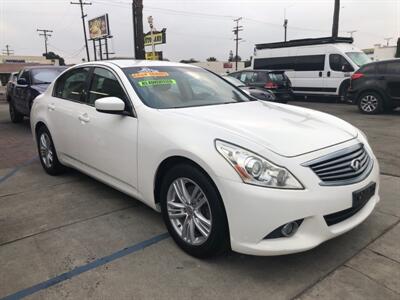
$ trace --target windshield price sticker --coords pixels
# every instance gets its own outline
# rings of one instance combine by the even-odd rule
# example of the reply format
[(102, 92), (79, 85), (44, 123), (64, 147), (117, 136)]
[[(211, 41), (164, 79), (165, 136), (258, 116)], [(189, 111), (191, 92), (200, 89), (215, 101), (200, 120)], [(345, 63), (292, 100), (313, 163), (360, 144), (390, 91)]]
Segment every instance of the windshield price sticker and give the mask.
[(135, 78), (153, 77), (165, 77), (169, 76), (169, 73), (165, 72), (160, 72), (156, 71), (158, 72), (143, 72), (131, 74), (132, 77)]
[(176, 84), (176, 80), (172, 79), (161, 79), (159, 80), (147, 80), (139, 81), (138, 83), (140, 87), (154, 86), (159, 85), (169, 85)]

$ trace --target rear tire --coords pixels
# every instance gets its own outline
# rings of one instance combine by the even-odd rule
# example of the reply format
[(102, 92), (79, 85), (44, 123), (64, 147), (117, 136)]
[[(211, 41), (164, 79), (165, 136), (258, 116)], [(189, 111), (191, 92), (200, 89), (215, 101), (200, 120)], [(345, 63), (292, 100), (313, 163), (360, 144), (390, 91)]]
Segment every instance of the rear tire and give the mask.
[(365, 114), (378, 114), (383, 112), (383, 100), (382, 96), (375, 92), (369, 91), (368, 92), (362, 93), (359, 98), (358, 101), (358, 107), (360, 111), (361, 112)]
[(9, 110), (10, 118), (13, 123), (19, 123), (23, 121), (24, 116), (16, 110), (16, 109), (12, 101), (10, 101), (9, 104)]
[(65, 171), (65, 167), (59, 162), (52, 138), (50, 133), (45, 126), (41, 126), (37, 131), (37, 143), (39, 158), (42, 166), (45, 171), (49, 174), (54, 176), (62, 173)]
[(179, 164), (170, 169), (162, 179), (160, 191), (160, 201), (163, 218), (167, 228), (174, 241), (188, 254), (200, 258), (212, 257), (222, 253), (229, 249), (229, 235), (228, 224), (224, 207), (218, 191), (209, 177), (201, 169), (189, 164)]

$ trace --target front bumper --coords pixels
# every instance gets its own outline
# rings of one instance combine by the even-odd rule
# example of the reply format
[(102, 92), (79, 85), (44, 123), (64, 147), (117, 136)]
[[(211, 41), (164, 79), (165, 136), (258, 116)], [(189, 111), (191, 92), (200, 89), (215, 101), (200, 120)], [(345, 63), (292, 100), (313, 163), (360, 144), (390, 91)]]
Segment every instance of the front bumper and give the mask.
[[(242, 253), (254, 255), (280, 255), (299, 252), (313, 248), (326, 241), (350, 230), (365, 220), (371, 213), (379, 200), (379, 167), (376, 158), (372, 155), (374, 162), (373, 169), (365, 179), (358, 183), (342, 186), (320, 186), (318, 177), (312, 173), (314, 177), (308, 180), (304, 190), (290, 190), (274, 189), (255, 186), (227, 179), (220, 178), (220, 190), (228, 218), (232, 250)], [(376, 183), (375, 195), (366, 203), (364, 207), (352, 216), (337, 224), (328, 226), (323, 216), (347, 209), (352, 207), (352, 193), (367, 186), (371, 181)], [(265, 239), (266, 236), (277, 228), (287, 223), (300, 219), (304, 219), (298, 230), (293, 236), (270, 239)]]

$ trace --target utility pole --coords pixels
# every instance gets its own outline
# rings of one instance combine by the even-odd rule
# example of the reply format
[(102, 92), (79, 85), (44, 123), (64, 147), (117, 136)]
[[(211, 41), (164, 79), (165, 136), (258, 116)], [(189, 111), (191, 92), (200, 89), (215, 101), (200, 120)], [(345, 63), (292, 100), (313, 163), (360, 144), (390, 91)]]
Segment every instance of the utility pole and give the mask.
[(86, 30), (85, 17), (88, 15), (84, 14), (83, 7), (85, 5), (92, 5), (92, 3), (88, 2), (84, 2), (81, 0), (78, 1), (80, 2), (70, 2), (70, 4), (75, 5), (80, 5), (81, 11), (81, 15), (83, 26), (84, 35), (87, 58), (87, 61), (90, 61), (89, 51), (87, 37)]
[(283, 25), (284, 29), (284, 40), (286, 43), (287, 39), (287, 33), (288, 19), (286, 17), (286, 8), (284, 8), (284, 21)]
[(389, 46), (390, 40), (394, 38), (390, 37), (387, 37), (389, 38), (384, 38), (384, 39), (386, 42), (386, 46)]
[(145, 59), (144, 43), (143, 26), (143, 0), (133, 0), (132, 3), (132, 12), (133, 24), (134, 40), (135, 58), (138, 59)]
[(348, 35), (349, 33), (352, 38), (353, 38), (353, 34), (358, 31), (356, 30), (350, 30), (352, 31), (347, 31)]
[(37, 32), (43, 32), (38, 34), (40, 35), (38, 36), (42, 36), (44, 37), (45, 49), (45, 54), (47, 58), (48, 50), (47, 45), (48, 37), (51, 37), (52, 35), (48, 33), (52, 33), (53, 32), (52, 30), (44, 29), (37, 29)]
[(235, 68), (236, 72), (238, 68), (238, 46), (239, 40), (242, 40), (242, 38), (239, 38), (239, 32), (242, 31), (243, 31), (243, 26), (239, 26), (239, 21), (243, 18), (241, 17), (233, 20), (236, 22), (236, 26), (233, 29), (233, 31), (235, 35), (236, 49), (235, 64)]
[(6, 49), (1, 50), (3, 51), (3, 55), (11, 56), (9, 55), (14, 54), (14, 50), (11, 50), (9, 45), (5, 45), (5, 47)]
[(340, 5), (340, 0), (335, 0), (334, 13), (333, 19), (332, 36), (333, 37), (335, 38), (338, 37), (339, 27), (339, 23)]

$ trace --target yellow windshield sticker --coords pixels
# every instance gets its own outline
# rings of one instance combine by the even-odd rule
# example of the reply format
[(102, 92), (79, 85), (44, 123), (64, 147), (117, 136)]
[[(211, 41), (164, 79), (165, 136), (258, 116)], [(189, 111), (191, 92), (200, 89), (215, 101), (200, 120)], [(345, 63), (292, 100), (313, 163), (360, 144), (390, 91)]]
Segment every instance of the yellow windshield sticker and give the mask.
[(156, 71), (154, 72), (141, 72), (132, 74), (130, 75), (134, 78), (154, 77), (165, 77), (169, 76), (169, 73), (165, 72), (162, 72)]
[(172, 79), (160, 79), (158, 80), (147, 80), (139, 81), (138, 83), (140, 87), (144, 87), (160, 85), (169, 85), (176, 84), (176, 80)]

